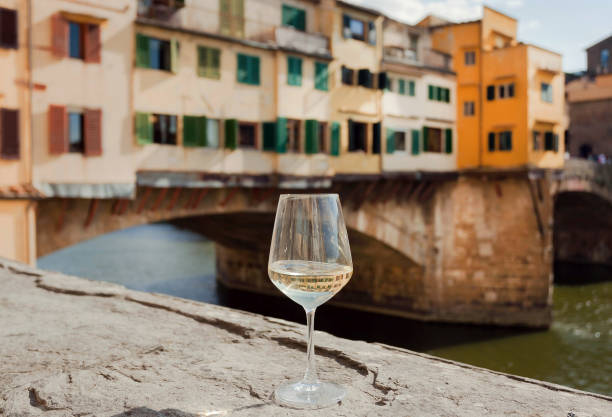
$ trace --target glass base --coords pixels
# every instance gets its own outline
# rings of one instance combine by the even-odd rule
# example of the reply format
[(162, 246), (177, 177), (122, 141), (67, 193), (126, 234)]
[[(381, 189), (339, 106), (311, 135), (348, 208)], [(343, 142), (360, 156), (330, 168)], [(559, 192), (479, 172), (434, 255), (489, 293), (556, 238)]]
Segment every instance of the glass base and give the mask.
[(339, 403), (346, 396), (346, 390), (341, 386), (337, 384), (329, 382), (325, 382), (307, 383), (303, 381), (297, 382), (289, 382), (281, 384), (275, 391), (275, 399), (278, 404), (294, 408), (303, 409), (317, 409), (332, 406)]

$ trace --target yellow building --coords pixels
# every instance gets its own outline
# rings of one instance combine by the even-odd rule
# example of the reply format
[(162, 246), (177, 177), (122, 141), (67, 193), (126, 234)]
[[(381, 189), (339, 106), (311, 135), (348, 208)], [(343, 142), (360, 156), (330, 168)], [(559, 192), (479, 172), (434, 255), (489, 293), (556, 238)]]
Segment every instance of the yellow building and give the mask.
[(481, 20), (456, 24), (429, 17), (418, 23), (431, 31), (433, 48), (453, 55), (457, 78), (457, 128), (459, 141), (457, 165), (459, 169), (484, 168), (508, 168), (527, 167), (554, 168), (563, 166), (563, 118), (564, 88), (561, 56), (551, 51), (517, 41), (517, 20), (484, 6)]

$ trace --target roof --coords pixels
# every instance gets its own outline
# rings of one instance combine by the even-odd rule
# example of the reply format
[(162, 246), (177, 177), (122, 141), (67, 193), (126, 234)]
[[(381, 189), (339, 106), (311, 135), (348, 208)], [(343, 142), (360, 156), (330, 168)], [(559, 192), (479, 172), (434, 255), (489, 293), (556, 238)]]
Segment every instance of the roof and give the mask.
[(585, 49), (588, 51), (598, 46), (603, 43), (610, 41), (612, 41), (612, 35), (604, 39), (603, 39)]
[(338, 0), (335, 2), (340, 6), (344, 7), (351, 8), (358, 11), (370, 14), (375, 16), (379, 16), (383, 15), (383, 13), (375, 9), (370, 8), (354, 4), (346, 1)]

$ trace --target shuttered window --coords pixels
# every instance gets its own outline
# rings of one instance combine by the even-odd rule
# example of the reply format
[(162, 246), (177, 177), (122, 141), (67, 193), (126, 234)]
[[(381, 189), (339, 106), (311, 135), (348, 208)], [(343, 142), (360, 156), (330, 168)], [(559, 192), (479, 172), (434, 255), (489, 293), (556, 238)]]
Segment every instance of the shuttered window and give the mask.
[(453, 146), (452, 129), (445, 129), (445, 150), (447, 154), (449, 154), (453, 152)]
[(66, 57), (68, 54), (68, 21), (64, 19), (60, 14), (54, 14), (51, 19), (52, 32), (51, 47), (53, 55), (59, 58)]
[(52, 53), (57, 57), (68, 57), (77, 59), (81, 59), (89, 63), (101, 63), (101, 29), (99, 25), (65, 20), (61, 15), (57, 14), (52, 17), (52, 37), (51, 44)]
[(434, 86), (430, 85), (428, 87), (428, 99), (430, 100), (434, 100), (435, 98), (435, 93)]
[(420, 152), (419, 130), (412, 130), (412, 140), (411, 153), (414, 155), (418, 155)]
[(287, 81), (288, 85), (297, 86), (301, 86), (302, 82), (302, 59), (297, 57), (291, 56), (287, 56)]
[(394, 129), (388, 128), (386, 130), (386, 151), (389, 155), (390, 154), (394, 153), (395, 149), (395, 133)]
[(413, 80), (409, 80), (408, 83), (408, 95), (411, 96), (415, 96), (415, 81)]
[(305, 151), (308, 155), (309, 154), (319, 153), (319, 133), (318, 120), (305, 120), (305, 132), (306, 136)]
[(256, 56), (248, 55), (239, 53), (237, 56), (237, 81), (241, 83), (253, 85), (260, 85), (260, 58)]
[(320, 62), (315, 62), (315, 89), (323, 91), (328, 91), (328, 64)]
[(405, 95), (406, 93), (406, 89), (405, 80), (403, 79), (399, 79), (398, 82), (398, 93), (402, 95)]
[(83, 113), (84, 133), (84, 152), (85, 156), (98, 156), (102, 155), (102, 111), (99, 109), (85, 109)]
[(178, 62), (179, 44), (176, 39), (169, 40), (165, 40), (151, 37), (140, 34), (136, 34), (136, 66), (142, 68), (148, 68), (174, 72), (175, 74), (178, 70)]
[(237, 143), (238, 127), (238, 123), (236, 119), (225, 119), (225, 148), (232, 149), (236, 149)]
[(368, 88), (373, 88), (374, 86), (374, 77), (372, 73), (367, 69), (360, 69), (358, 72), (358, 85)]
[(18, 26), (17, 11), (12, 9), (0, 8), (0, 48), (18, 48)]
[(208, 47), (198, 46), (198, 66), (197, 70), (200, 77), (204, 77), (208, 78), (219, 79), (220, 77), (220, 56), (221, 52), (219, 49), (213, 48)]
[(512, 132), (510, 131), (503, 131), (499, 133), (499, 151), (511, 151), (512, 149)]
[(450, 102), (450, 89), (438, 86), (428, 85), (428, 96), (429, 100), (431, 100), (448, 103)]
[(288, 136), (288, 132), (287, 128), (288, 124), (287, 118), (281, 117), (277, 117), (276, 136), (276, 151), (279, 153), (283, 153), (287, 152)]
[(330, 129), (330, 154), (334, 156), (340, 156), (340, 142), (341, 126), (339, 122), (332, 122)]
[(19, 111), (10, 109), (0, 109), (0, 158), (5, 159), (19, 159), (20, 155), (20, 145), (19, 122)]
[(219, 0), (220, 20), (220, 28), (221, 34), (241, 38), (244, 36), (244, 0)]
[(306, 14), (305, 10), (301, 9), (291, 6), (283, 4), (282, 9), (282, 25), (285, 26), (292, 27), (299, 30), (305, 31), (306, 25)]
[(202, 147), (207, 145), (207, 118), (204, 116), (189, 116), (185, 115), (183, 118), (183, 146), (188, 147)]

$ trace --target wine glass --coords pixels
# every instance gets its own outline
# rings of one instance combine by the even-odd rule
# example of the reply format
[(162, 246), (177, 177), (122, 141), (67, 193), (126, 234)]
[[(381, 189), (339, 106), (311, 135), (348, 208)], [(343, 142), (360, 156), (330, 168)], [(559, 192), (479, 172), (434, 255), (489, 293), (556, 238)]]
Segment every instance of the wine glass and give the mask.
[(346, 392), (343, 387), (335, 383), (319, 381), (315, 365), (313, 336), (314, 330), (314, 317), (316, 308), (330, 299), (347, 284), (353, 272), (352, 261), (346, 228), (338, 195), (334, 194), (284, 194), (279, 197), (271, 245), (268, 268), (269, 277), (278, 289), (305, 309), (307, 320), (307, 368), (302, 381), (282, 383), (275, 391), (275, 397), (278, 403), (295, 408), (321, 408), (335, 404), (342, 400)]

